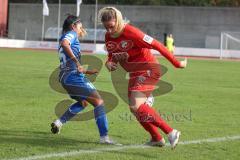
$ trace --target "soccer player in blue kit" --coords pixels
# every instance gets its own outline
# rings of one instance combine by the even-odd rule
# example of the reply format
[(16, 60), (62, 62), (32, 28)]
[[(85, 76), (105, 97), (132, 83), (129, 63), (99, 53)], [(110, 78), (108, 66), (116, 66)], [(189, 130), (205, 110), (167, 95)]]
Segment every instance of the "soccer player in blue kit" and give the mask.
[(91, 82), (86, 78), (84, 74), (95, 74), (99, 71), (95, 70), (85, 70), (81, 64), (81, 56), (80, 43), (78, 37), (82, 37), (86, 34), (85, 30), (82, 25), (79, 18), (70, 14), (64, 21), (62, 35), (60, 39), (58, 51), (60, 60), (60, 69), (59, 80), (66, 91), (67, 91), (71, 98), (78, 101), (69, 106), (68, 110), (58, 119), (54, 121), (51, 125), (51, 130), (54, 135), (60, 133), (60, 130), (63, 125), (77, 114), (83, 110), (86, 106), (84, 105), (86, 101), (94, 106), (94, 114), (97, 126), (99, 131), (100, 137), (100, 143), (111, 144), (115, 143), (109, 138), (108, 133), (108, 123), (107, 118), (104, 107), (104, 102), (103, 100)]

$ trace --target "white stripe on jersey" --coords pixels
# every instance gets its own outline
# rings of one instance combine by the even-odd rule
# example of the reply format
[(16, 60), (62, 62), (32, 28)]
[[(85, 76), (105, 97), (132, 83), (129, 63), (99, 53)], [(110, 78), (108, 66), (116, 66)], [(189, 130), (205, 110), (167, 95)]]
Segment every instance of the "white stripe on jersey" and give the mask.
[(66, 40), (69, 42), (70, 46), (71, 45), (71, 41), (67, 38), (65, 38), (61, 41)]

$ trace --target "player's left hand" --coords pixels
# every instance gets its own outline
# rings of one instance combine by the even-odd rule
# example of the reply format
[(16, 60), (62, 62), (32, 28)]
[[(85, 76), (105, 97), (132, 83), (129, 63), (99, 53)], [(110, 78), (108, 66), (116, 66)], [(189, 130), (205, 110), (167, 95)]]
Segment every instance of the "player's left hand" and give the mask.
[(187, 66), (187, 58), (186, 58), (182, 61), (180, 61), (180, 68), (186, 68)]

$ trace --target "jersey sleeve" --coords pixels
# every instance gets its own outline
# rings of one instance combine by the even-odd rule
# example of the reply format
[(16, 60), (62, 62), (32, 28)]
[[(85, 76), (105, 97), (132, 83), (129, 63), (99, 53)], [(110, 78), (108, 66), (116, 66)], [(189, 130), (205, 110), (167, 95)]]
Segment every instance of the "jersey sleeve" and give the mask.
[(77, 36), (76, 32), (69, 32), (62, 37), (62, 41), (65, 40), (69, 41), (70, 45), (75, 42), (73, 41), (76, 41), (77, 37)]
[(108, 53), (107, 62), (112, 62), (112, 53)]
[(171, 52), (169, 52), (165, 46), (158, 41), (153, 38), (150, 36), (144, 33), (138, 29), (134, 27), (129, 25), (127, 33), (138, 47), (143, 48), (154, 49), (160, 52), (161, 54), (162, 55), (172, 63), (175, 67), (180, 68), (180, 63)]
[(107, 44), (108, 40), (108, 36), (106, 32), (105, 37), (105, 47), (107, 52), (107, 56), (106, 63), (108, 62), (112, 62), (112, 55), (111, 50), (110, 52), (108, 45), (107, 47), (108, 43)]

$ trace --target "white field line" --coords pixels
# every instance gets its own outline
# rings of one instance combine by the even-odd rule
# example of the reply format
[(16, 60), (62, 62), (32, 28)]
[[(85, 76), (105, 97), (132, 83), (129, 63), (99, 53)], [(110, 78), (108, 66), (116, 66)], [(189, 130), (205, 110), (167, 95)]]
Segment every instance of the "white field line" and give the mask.
[[(115, 146), (104, 148), (102, 148), (90, 150), (78, 150), (67, 152), (53, 153), (49, 154), (32, 156), (19, 158), (13, 159), (2, 159), (5, 160), (34, 160), (51, 158), (55, 157), (62, 157), (60, 158), (86, 154), (90, 154), (106, 152), (111, 151), (118, 151), (128, 149), (133, 149), (146, 148), (150, 148), (150, 146), (140, 145), (122, 145), (124, 146), (119, 146), (113, 147)], [(188, 145), (193, 144), (210, 143), (214, 143), (219, 142), (236, 140), (240, 140), (240, 135), (235, 135), (237, 136), (229, 136), (216, 138), (202, 139), (201, 140), (185, 141), (179, 142), (178, 145)], [(171, 145), (169, 144), (165, 145), (169, 147)]]

